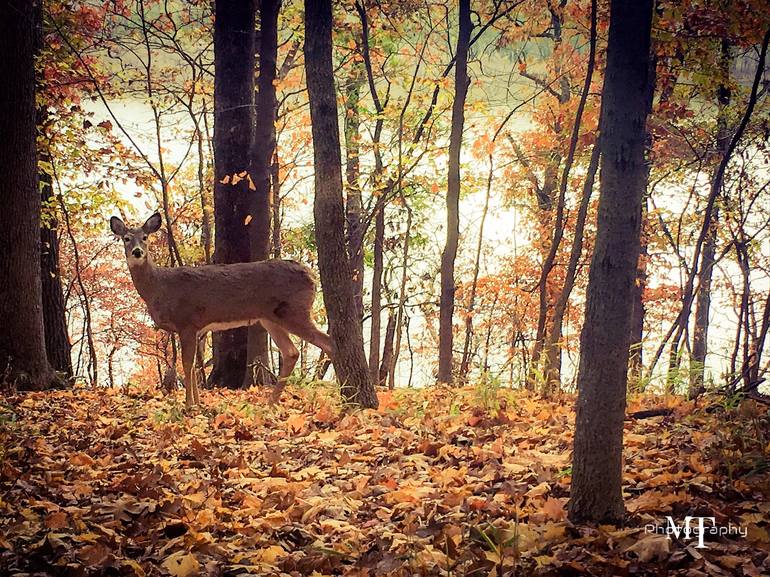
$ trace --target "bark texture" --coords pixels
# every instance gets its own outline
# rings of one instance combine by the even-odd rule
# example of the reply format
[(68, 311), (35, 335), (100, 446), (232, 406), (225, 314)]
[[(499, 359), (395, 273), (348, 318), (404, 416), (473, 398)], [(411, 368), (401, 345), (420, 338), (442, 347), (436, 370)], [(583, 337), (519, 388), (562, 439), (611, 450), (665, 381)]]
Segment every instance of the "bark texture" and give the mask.
[[(255, 190), (252, 199), (251, 221), (248, 226), (250, 238), (251, 260), (262, 261), (270, 257), (270, 242), (272, 211), (271, 170), (276, 147), (275, 119), (277, 106), (275, 84), (277, 71), (278, 17), (280, 9), (280, 0), (261, 0), (259, 9), (260, 23), (259, 45), (258, 49), (259, 67), (258, 87), (256, 105), (256, 121), (251, 158), (252, 166), (250, 173), (254, 181)], [(264, 384), (271, 380), (267, 370), (270, 364), (267, 334), (262, 325), (256, 325), (248, 329), (247, 375), (244, 384)]]
[(341, 384), (342, 396), (349, 402), (366, 407), (377, 408), (377, 397), (369, 375), (363, 345), (362, 331), (355, 306), (353, 281), (349, 255), (345, 240), (345, 208), (343, 203), (340, 139), (332, 62), (332, 11), (331, 0), (305, 0), (305, 62), (312, 128), (315, 176), (314, 216), (320, 275), (332, 342), (334, 367)]
[(646, 119), (648, 114), (646, 91), (648, 79), (652, 0), (612, 0), (601, 122), (601, 171), (596, 243), (589, 273), (585, 319), (581, 337), (581, 353), (578, 377), (578, 396), (573, 458), (573, 473), (569, 515), (574, 522), (620, 522), (624, 515), (622, 492), (622, 440), (625, 409), (633, 291), (640, 248), (641, 203), (645, 189), (644, 183), (645, 163), (644, 154)]
[(360, 93), (364, 79), (355, 64), (354, 69), (348, 78), (346, 88), (344, 131), (345, 137), (346, 163), (346, 208), (347, 238), (351, 261), (351, 266), (354, 282), (354, 296), (358, 315), (363, 320), (364, 253), (363, 248), (363, 240), (364, 230), (362, 193), (360, 183)]
[(441, 260), (441, 287), (439, 325), (439, 355), (438, 382), (449, 383), (453, 382), (453, 321), (456, 289), (454, 276), (455, 262), (459, 240), (460, 156), (464, 124), (464, 110), (469, 82), (467, 67), (468, 52), (473, 24), (470, 15), (470, 0), (459, 0), (459, 26), (455, 70), (455, 95), (453, 101), (448, 164), (448, 182), (446, 202), (447, 212), (446, 241)]
[[(248, 262), (251, 258), (250, 244), (246, 223), (250, 210), (250, 192), (248, 179), (243, 178), (233, 185), (233, 175), (241, 175), (250, 169), (249, 153), (252, 149), (254, 113), (255, 26), (256, 0), (216, 0), (215, 6), (214, 46), (215, 62), (215, 94), (214, 151), (215, 172), (214, 191), (215, 223), (215, 244), (214, 263), (221, 264)], [(247, 338), (248, 328), (239, 328), (215, 334), (213, 341), (214, 366), (209, 378), (210, 384), (235, 388), (240, 387), (246, 374)]]
[(0, 291), (0, 372), (3, 381), (14, 383), (21, 389), (43, 390), (57, 383), (55, 374), (47, 359), (44, 333), (40, 257), (40, 219), (41, 197), (38, 185), (36, 150), (35, 79), (33, 66), (36, 4), (26, 0), (9, 0), (0, 4), (0, 73), (4, 81), (0, 84), (0, 160), (3, 170), (0, 179), (0, 196), (3, 200), (3, 209), (0, 213)]
[[(42, 223), (40, 227), (41, 251), (40, 255), (42, 300), (46, 349), (47, 357), (52, 367), (67, 378), (71, 378), (73, 373), (70, 353), (71, 349), (67, 326), (65, 301), (62, 288), (59, 261), (59, 243), (58, 224), (55, 218), (51, 217), (47, 221)], [(41, 169), (39, 174), (42, 202), (46, 204), (51, 203), (53, 195), (50, 176)]]

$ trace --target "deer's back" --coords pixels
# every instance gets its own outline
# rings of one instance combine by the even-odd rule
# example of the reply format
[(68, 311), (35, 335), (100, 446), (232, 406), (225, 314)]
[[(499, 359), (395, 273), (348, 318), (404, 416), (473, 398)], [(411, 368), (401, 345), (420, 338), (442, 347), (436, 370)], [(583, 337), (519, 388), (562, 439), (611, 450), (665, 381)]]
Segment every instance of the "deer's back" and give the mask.
[(315, 292), (315, 281), (311, 271), (301, 263), (285, 260), (270, 260), (254, 263), (240, 263), (224, 265), (207, 265), (195, 267), (157, 268), (159, 284), (163, 288), (147, 303), (151, 315), (157, 324), (179, 331), (181, 326), (193, 326), (197, 331), (212, 326), (223, 327), (227, 325), (250, 324), (257, 320), (265, 318), (270, 319), (287, 306), (308, 309), (312, 306)]

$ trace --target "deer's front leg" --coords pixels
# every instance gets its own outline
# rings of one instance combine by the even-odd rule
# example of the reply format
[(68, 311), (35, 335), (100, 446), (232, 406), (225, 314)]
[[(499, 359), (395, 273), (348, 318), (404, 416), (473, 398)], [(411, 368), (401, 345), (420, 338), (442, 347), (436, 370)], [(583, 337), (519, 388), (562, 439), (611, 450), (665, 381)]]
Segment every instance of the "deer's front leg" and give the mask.
[(180, 342), (182, 351), (182, 358), (186, 398), (186, 405), (188, 408), (199, 403), (199, 398), (194, 367), (197, 348), (197, 335), (195, 331), (185, 331), (180, 334)]
[(278, 401), (290, 375), (299, 357), (299, 352), (291, 340), (288, 332), (280, 326), (272, 322), (261, 320), (262, 324), (280, 350), (282, 360), (278, 383), (271, 397), (271, 402), (274, 403)]

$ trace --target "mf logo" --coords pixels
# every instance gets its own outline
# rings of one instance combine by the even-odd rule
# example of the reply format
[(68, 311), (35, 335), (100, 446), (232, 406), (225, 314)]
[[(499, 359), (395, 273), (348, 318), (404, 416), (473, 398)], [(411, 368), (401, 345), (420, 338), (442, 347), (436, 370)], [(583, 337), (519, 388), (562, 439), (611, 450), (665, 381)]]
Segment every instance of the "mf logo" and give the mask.
[(707, 529), (705, 524), (708, 520), (711, 524), (710, 528), (716, 527), (716, 521), (714, 517), (696, 517), (688, 516), (684, 517), (683, 524), (679, 524), (670, 516), (666, 516), (667, 523), (666, 532), (669, 536), (674, 535), (678, 540), (680, 536), (685, 540), (689, 540), (696, 537), (698, 542), (696, 548), (702, 549), (707, 548), (704, 540)]

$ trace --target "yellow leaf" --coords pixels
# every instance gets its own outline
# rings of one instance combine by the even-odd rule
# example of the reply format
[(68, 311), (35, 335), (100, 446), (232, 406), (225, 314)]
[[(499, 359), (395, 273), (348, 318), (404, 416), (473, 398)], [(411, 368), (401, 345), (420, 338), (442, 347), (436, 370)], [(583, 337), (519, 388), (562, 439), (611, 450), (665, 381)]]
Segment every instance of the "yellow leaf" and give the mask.
[(252, 215), (250, 214), (246, 216), (244, 220), (244, 225), (248, 225), (252, 220)]
[(543, 506), (543, 511), (548, 519), (559, 521), (566, 519), (567, 513), (564, 506), (565, 500), (548, 497)]
[(286, 551), (281, 547), (277, 545), (273, 545), (257, 551), (257, 554), (254, 560), (269, 564), (274, 565), (277, 559), (286, 555)]
[(172, 554), (163, 561), (162, 566), (174, 577), (188, 577), (199, 574), (200, 568), (200, 564), (194, 554), (182, 551)]
[(302, 413), (298, 413), (293, 415), (287, 419), (287, 424), (294, 433), (300, 432), (305, 426), (307, 422), (307, 416)]

